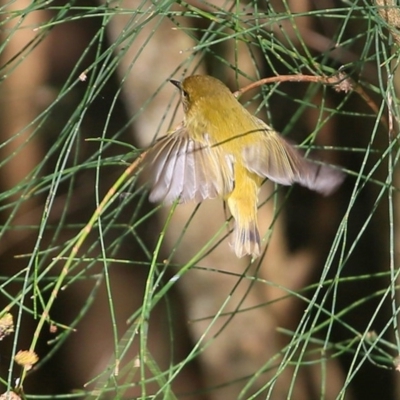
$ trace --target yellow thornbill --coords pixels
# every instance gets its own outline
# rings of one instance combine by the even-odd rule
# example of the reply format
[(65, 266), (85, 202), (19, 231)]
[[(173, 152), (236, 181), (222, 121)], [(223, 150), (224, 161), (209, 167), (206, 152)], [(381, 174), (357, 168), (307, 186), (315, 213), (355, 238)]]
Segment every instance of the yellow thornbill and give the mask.
[(242, 106), (228, 88), (219, 80), (210, 76), (194, 75), (186, 78), (181, 82), (170, 80), (180, 91), (185, 115), (184, 120), (178, 128), (158, 140), (145, 156), (145, 166), (149, 171), (151, 189), (149, 201), (171, 203), (177, 199), (181, 204), (192, 200), (199, 202), (205, 199), (220, 197), (225, 200), (235, 221), (235, 226), (231, 243), (238, 258), (249, 254), (256, 258), (260, 253), (260, 237), (257, 225), (257, 213), (258, 191), (265, 177), (282, 185), (299, 184), (324, 195), (330, 195), (344, 179), (344, 175), (338, 170), (306, 160), (300, 152), (287, 142), (275, 131), (263, 121), (252, 115)]

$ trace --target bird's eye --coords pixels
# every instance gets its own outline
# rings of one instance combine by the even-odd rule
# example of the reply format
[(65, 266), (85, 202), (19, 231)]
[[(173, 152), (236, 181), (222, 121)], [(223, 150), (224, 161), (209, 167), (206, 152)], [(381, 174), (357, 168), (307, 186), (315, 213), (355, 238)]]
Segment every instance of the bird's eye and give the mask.
[(183, 90), (182, 89), (182, 94), (184, 98), (188, 100), (189, 99), (189, 95), (187, 91)]

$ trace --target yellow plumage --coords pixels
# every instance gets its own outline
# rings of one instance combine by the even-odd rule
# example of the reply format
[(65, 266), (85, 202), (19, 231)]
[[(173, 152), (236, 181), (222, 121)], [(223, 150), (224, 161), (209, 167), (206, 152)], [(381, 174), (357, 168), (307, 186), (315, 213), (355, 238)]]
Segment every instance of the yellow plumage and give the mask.
[(180, 127), (160, 139), (147, 153), (145, 158), (146, 166), (150, 172), (150, 200), (170, 203), (178, 199), (181, 203), (193, 200), (199, 202), (205, 199), (219, 197), (226, 200), (235, 222), (232, 244), (238, 258), (248, 254), (257, 257), (260, 253), (260, 238), (257, 225), (257, 210), (258, 192), (263, 180), (267, 178), (284, 185), (299, 184), (326, 195), (334, 191), (342, 181), (344, 177), (341, 172), (305, 159), (300, 153), (264, 122), (250, 114), (237, 100), (227, 87), (220, 81), (210, 76), (195, 75), (185, 78), (182, 83), (171, 80), (181, 91), (185, 117)]

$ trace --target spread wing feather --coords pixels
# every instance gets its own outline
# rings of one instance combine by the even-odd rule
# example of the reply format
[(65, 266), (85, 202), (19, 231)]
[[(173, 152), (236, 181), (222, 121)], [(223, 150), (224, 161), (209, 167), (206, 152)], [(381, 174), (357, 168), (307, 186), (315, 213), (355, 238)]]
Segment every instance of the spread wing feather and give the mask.
[(246, 146), (243, 150), (243, 158), (245, 167), (250, 171), (260, 176), (269, 178), (273, 181), (283, 185), (290, 185), (297, 183), (310, 189), (318, 192), (324, 195), (328, 195), (335, 191), (344, 179), (344, 175), (340, 171), (327, 166), (318, 164), (310, 160), (304, 158), (302, 154), (261, 120), (255, 118), (255, 122), (264, 130), (259, 133), (261, 140), (257, 146)]
[(191, 139), (188, 134), (186, 128), (181, 127), (174, 132), (160, 139), (147, 151), (144, 161), (144, 169), (147, 171), (151, 188), (149, 199), (153, 202), (162, 201), (166, 203), (171, 203), (178, 199), (182, 204), (191, 200), (199, 202), (208, 198), (223, 197), (233, 190), (234, 181), (233, 166), (233, 159), (222, 154), (218, 146), (213, 146), (205, 140), (201, 142)]

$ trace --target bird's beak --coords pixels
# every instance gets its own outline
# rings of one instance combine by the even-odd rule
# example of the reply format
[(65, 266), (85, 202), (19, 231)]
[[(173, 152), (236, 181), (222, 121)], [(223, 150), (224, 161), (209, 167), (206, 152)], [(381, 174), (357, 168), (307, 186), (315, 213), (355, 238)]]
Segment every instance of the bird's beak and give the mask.
[(182, 90), (182, 86), (180, 81), (171, 79), (169, 81), (179, 89)]

